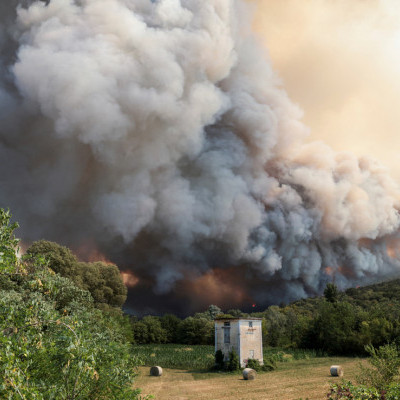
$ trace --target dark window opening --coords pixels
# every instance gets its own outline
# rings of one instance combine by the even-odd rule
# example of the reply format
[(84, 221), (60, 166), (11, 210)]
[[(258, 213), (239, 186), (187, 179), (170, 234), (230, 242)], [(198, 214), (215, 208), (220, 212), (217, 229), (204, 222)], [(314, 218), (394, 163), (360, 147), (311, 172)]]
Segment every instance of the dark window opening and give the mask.
[(224, 331), (224, 344), (230, 343), (230, 328), (225, 328)]

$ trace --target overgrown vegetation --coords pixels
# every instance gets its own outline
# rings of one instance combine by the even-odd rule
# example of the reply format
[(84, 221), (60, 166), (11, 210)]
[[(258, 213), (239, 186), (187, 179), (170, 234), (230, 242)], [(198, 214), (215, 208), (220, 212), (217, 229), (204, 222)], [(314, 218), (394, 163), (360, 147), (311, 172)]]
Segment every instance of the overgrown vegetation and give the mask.
[(91, 293), (78, 286), (71, 280), (55, 273), (39, 254), (30, 254), (19, 260), (17, 256), (18, 242), (14, 235), (15, 224), (10, 223), (11, 216), (9, 212), (0, 209), (0, 377), (0, 398), (5, 399), (45, 400), (134, 399), (139, 399), (139, 390), (132, 387), (136, 367), (140, 360), (131, 352), (129, 321), (121, 314), (104, 312), (96, 308)]
[(400, 397), (400, 383), (399, 379), (400, 355), (398, 347), (393, 344), (389, 344), (381, 346), (377, 349), (370, 345), (365, 347), (370, 356), (368, 360), (370, 366), (366, 366), (360, 365), (360, 373), (357, 378), (359, 384), (356, 385), (351, 382), (343, 382), (339, 384), (333, 384), (328, 395), (328, 400), (346, 399), (365, 400), (363, 399), (380, 400), (398, 400)]
[(209, 345), (197, 345), (193, 346), (169, 344), (157, 345), (135, 345), (133, 349), (133, 354), (137, 357), (141, 359), (146, 366), (159, 365), (165, 368), (170, 368), (194, 370), (209, 370), (214, 364), (214, 347)]
[[(166, 368), (170, 368), (194, 370), (207, 370), (212, 369), (216, 361), (215, 349), (213, 345), (190, 345), (168, 344), (147, 344), (145, 345), (136, 345), (132, 347), (133, 354), (137, 357), (147, 366), (159, 365)], [(284, 349), (264, 349), (264, 361), (268, 364), (275, 365), (279, 362), (287, 363), (296, 360), (306, 360), (321, 356), (321, 353), (310, 350)], [(223, 370), (223, 354), (220, 363)]]
[(125, 302), (127, 295), (127, 289), (122, 280), (117, 266), (113, 264), (101, 262), (90, 262), (92, 263), (79, 262), (71, 250), (54, 242), (44, 240), (40, 240), (33, 243), (27, 250), (27, 254), (33, 256), (39, 256), (45, 258), (49, 267), (56, 273), (73, 281), (76, 286), (85, 290), (89, 291), (93, 298), (95, 306), (102, 309), (109, 309), (113, 307), (121, 307)]
[(229, 353), (229, 357), (226, 363), (225, 364), (225, 368), (226, 370), (231, 372), (236, 371), (240, 369), (240, 364), (239, 357), (234, 348)]
[(369, 360), (368, 360), (371, 367), (367, 367), (360, 365), (360, 373), (357, 379), (360, 383), (369, 387), (373, 387), (379, 390), (383, 390), (391, 384), (398, 376), (400, 364), (400, 355), (397, 346), (393, 344), (387, 344), (389, 345), (382, 346), (377, 349), (370, 345), (365, 347), (370, 356)]
[[(400, 280), (382, 284), (339, 292), (335, 285), (328, 284), (323, 297), (304, 299), (288, 305), (270, 306), (264, 311), (247, 314), (237, 310), (228, 310), (223, 316), (233, 318), (249, 316), (263, 318), (263, 344), (265, 348), (303, 349), (316, 350), (322, 354), (341, 355), (367, 355), (365, 345), (372, 345), (378, 347), (390, 342), (400, 343), (400, 295)], [(223, 312), (215, 306), (211, 306), (207, 311), (182, 319), (174, 315), (156, 316), (147, 316), (142, 319), (133, 319), (133, 332), (136, 343), (177, 343), (190, 345), (214, 343), (214, 316)]]
[(275, 369), (276, 369), (276, 362), (272, 359), (264, 359), (264, 363), (261, 365), (258, 359), (248, 359), (246, 367), (249, 368), (253, 369), (258, 372), (261, 371), (271, 371)]

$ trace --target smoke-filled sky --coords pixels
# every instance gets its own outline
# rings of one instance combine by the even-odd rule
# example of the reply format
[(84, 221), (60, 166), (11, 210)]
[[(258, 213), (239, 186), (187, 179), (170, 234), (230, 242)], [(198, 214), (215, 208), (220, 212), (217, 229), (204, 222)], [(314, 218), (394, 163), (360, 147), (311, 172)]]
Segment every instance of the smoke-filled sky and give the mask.
[(213, 303), (223, 308), (247, 309), (254, 303), (261, 307), (321, 293), (327, 282), (334, 280), (340, 288), (367, 283), (399, 274), (398, 243), (400, 188), (386, 167), (369, 156), (380, 158), (390, 167), (396, 161), (396, 86), (396, 26), (390, 6), (395, 2), (314, 0), (309, 2), (265, 0), (251, 3), (238, 0), (51, 0), (48, 5), (43, 1), (11, 0), (0, 4), (0, 157), (0, 205), (10, 207), (22, 227), (19, 234), (25, 242), (43, 238), (69, 245), (87, 260), (95, 254), (117, 263), (130, 287), (127, 309), (138, 313), (193, 312)]
[(324, 141), (338, 151), (350, 151), (359, 156), (368, 155), (378, 159), (388, 166), (396, 180), (400, 179), (400, 68), (400, 3), (395, 0), (312, 0), (308, 1), (286, 0), (255, 0), (251, 2), (257, 5), (254, 26), (271, 55), (272, 63), (282, 80), (290, 98), (305, 111), (304, 121), (311, 129), (311, 139)]

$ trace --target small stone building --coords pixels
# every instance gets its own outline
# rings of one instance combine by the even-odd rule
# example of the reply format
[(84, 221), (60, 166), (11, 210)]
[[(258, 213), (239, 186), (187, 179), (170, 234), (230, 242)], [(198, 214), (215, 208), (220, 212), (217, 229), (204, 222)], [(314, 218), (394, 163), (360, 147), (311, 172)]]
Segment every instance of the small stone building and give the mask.
[(234, 348), (239, 357), (241, 367), (245, 367), (248, 359), (255, 359), (259, 360), (260, 364), (263, 364), (262, 331), (262, 318), (222, 318), (215, 318), (215, 351), (220, 350), (223, 352), (225, 360), (229, 360), (229, 354)]

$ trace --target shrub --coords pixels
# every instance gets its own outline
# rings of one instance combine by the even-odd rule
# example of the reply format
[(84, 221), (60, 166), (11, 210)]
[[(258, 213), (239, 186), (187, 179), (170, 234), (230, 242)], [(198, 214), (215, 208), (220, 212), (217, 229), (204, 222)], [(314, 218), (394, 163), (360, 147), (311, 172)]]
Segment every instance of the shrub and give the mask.
[(261, 371), (271, 371), (275, 369), (276, 367), (276, 363), (272, 360), (268, 359), (264, 360), (264, 364), (262, 366), (259, 361), (260, 360), (254, 359), (248, 359), (246, 366), (253, 369), (258, 372)]
[(231, 371), (236, 371), (240, 369), (240, 364), (238, 355), (234, 349), (232, 349), (232, 350), (229, 354), (229, 359), (227, 363), (225, 365), (226, 370)]
[[(44, 272), (24, 275), (22, 285), (18, 286), (19, 291), (13, 290), (0, 290), (0, 337), (0, 375), (2, 379), (0, 386), (0, 398), (22, 398), (39, 400), (65, 398), (72, 399), (85, 399), (117, 400), (138, 398), (138, 392), (132, 388), (133, 379), (136, 375), (134, 370), (140, 361), (131, 354), (131, 346), (124, 341), (124, 337), (114, 330), (115, 323), (109, 323), (110, 316), (106, 316), (99, 310), (94, 309), (88, 302), (90, 295), (79, 289), (72, 293), (79, 295), (73, 301), (68, 295), (59, 297), (59, 294), (71, 289), (71, 282), (67, 279)], [(60, 298), (64, 301), (65, 309), (57, 309), (57, 302)]]
[(377, 349), (370, 345), (365, 347), (366, 351), (371, 355), (369, 362), (373, 368), (367, 367), (360, 365), (360, 375), (356, 378), (360, 383), (369, 387), (373, 387), (379, 390), (382, 390), (391, 384), (396, 376), (398, 375), (400, 364), (399, 350), (396, 345), (392, 344), (381, 346)]
[(10, 225), (11, 214), (0, 209), (0, 377), (0, 399), (16, 399), (43, 400), (51, 399), (90, 400), (128, 400), (138, 399), (140, 391), (132, 386), (136, 367), (140, 362), (138, 358), (132, 354), (132, 347), (125, 339), (119, 320), (93, 307), (93, 299), (90, 293), (76, 286), (71, 280), (57, 275), (32, 254), (19, 260), (16, 255), (18, 241), (14, 236), (13, 231), (18, 225)]
[(360, 366), (361, 370), (360, 376), (356, 379), (362, 384), (357, 386), (348, 381), (341, 384), (333, 384), (327, 396), (327, 400), (347, 399), (368, 400), (366, 399), (377, 400), (398, 400), (400, 397), (400, 383), (394, 381), (398, 373), (400, 362), (399, 353), (397, 347), (393, 344), (389, 344), (376, 349), (370, 345), (365, 347), (371, 356), (369, 362), (374, 368)]
[(333, 384), (327, 396), (327, 400), (351, 399), (356, 400), (398, 400), (400, 397), (400, 385), (397, 383), (393, 383), (384, 390), (379, 390), (375, 388), (371, 388), (364, 385), (355, 386), (350, 382), (344, 382), (341, 384)]
[(224, 365), (224, 356), (222, 351), (221, 350), (217, 350), (215, 354), (215, 368), (218, 369), (223, 369)]
[(330, 390), (327, 395), (328, 400), (350, 399), (365, 400), (385, 400), (386, 398), (381, 396), (377, 389), (373, 388), (369, 388), (365, 386), (356, 386), (349, 382), (345, 382), (341, 384), (333, 384)]
[(248, 368), (255, 369), (253, 370), (260, 371), (261, 369), (261, 365), (259, 361), (260, 360), (254, 359), (248, 359), (246, 366)]

